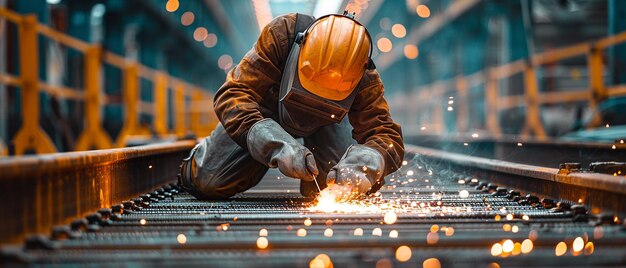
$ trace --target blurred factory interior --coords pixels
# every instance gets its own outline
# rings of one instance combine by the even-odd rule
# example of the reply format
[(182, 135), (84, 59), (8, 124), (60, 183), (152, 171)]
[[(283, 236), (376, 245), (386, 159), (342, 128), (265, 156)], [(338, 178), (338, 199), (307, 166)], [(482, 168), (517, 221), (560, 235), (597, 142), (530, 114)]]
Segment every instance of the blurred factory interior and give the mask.
[(395, 1), (371, 0), (255, 0), (251, 1), (185, 0), (0, 0), (0, 156), (112, 148), (195, 135), (208, 135), (217, 122), (211, 110), (212, 95), (223, 82), (226, 74), (252, 46), (264, 26), (275, 16), (291, 12), (307, 13), (316, 16), (348, 10), (356, 12), (356, 18), (368, 28), (374, 39), (373, 59), (382, 77), (394, 120), (402, 124), (405, 137), (421, 136), (522, 139), (617, 143), (626, 136), (626, 44), (625, 2), (616, 0), (417, 0)]

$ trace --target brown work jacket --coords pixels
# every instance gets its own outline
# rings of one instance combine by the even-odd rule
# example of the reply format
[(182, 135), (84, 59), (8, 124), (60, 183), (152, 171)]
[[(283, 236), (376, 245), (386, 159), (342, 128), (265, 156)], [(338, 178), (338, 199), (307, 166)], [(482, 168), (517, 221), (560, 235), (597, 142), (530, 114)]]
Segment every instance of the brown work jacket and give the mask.
[[(252, 48), (243, 58), (227, 75), (226, 81), (217, 92), (214, 98), (214, 110), (229, 136), (243, 148), (247, 148), (247, 134), (253, 124), (265, 118), (272, 118), (278, 122), (278, 96), (283, 69), (290, 51), (289, 36), (294, 36), (296, 14), (286, 14), (278, 17), (271, 21), (262, 31), (257, 41)], [(384, 90), (382, 82), (376, 70), (367, 70), (357, 88), (358, 92), (348, 114), (349, 120), (353, 128), (352, 136), (359, 144), (363, 144), (380, 152), (385, 160), (385, 176), (400, 167), (404, 152), (404, 148), (400, 126), (391, 119), (387, 103), (384, 97)]]

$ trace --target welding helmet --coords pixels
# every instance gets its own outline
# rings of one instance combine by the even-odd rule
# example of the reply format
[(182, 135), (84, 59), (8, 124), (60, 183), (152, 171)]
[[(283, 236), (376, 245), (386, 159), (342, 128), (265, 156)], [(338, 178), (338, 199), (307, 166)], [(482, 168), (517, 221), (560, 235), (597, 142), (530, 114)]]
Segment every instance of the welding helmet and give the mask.
[(361, 79), (370, 61), (370, 55), (372, 47), (371, 39), (365, 27), (352, 18), (344, 15), (329, 15), (317, 19), (304, 34), (298, 59), (298, 73), (300, 82), (305, 89), (316, 95), (330, 100), (339, 101), (348, 97)]
[(372, 49), (371, 38), (365, 27), (356, 21), (350, 14), (344, 13), (344, 15), (337, 14), (324, 16), (314, 21), (302, 32), (296, 35), (286, 63), (281, 81), (279, 97), (280, 101), (279, 110), (280, 123), (287, 131), (294, 135), (304, 137), (314, 132), (317, 128), (334, 123), (340, 123), (348, 112), (356, 95), (356, 89), (364, 74), (366, 69), (374, 69), (375, 67), (370, 58)]

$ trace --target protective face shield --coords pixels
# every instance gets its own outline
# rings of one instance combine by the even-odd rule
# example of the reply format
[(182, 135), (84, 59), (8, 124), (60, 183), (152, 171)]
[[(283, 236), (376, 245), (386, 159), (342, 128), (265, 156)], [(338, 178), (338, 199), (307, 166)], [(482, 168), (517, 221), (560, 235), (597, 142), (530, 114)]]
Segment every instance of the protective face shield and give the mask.
[(352, 18), (344, 15), (327, 15), (316, 20), (302, 33), (297, 34), (284, 69), (280, 89), (279, 115), (281, 126), (293, 135), (302, 136), (308, 136), (320, 127), (334, 123), (340, 123), (348, 112), (357, 93), (355, 89), (360, 81), (366, 69), (375, 69), (370, 59), (372, 47), (370, 36), (366, 29)]

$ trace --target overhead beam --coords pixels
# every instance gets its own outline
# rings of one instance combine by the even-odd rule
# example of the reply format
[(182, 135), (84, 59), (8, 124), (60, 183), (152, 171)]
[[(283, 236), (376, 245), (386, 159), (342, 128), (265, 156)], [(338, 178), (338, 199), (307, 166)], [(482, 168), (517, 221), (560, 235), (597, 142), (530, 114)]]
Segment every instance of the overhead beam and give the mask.
[[(462, 15), (482, 1), (480, 0), (464, 0), (462, 1), (456, 1), (449, 6), (441, 13), (433, 16), (420, 26), (412, 30), (407, 37), (406, 43), (418, 45), (420, 42), (429, 38), (442, 28)], [(379, 56), (376, 61), (377, 68), (379, 71), (383, 71), (387, 68), (391, 66), (396, 62), (403, 57), (403, 47), (395, 46), (389, 53), (385, 53)]]

